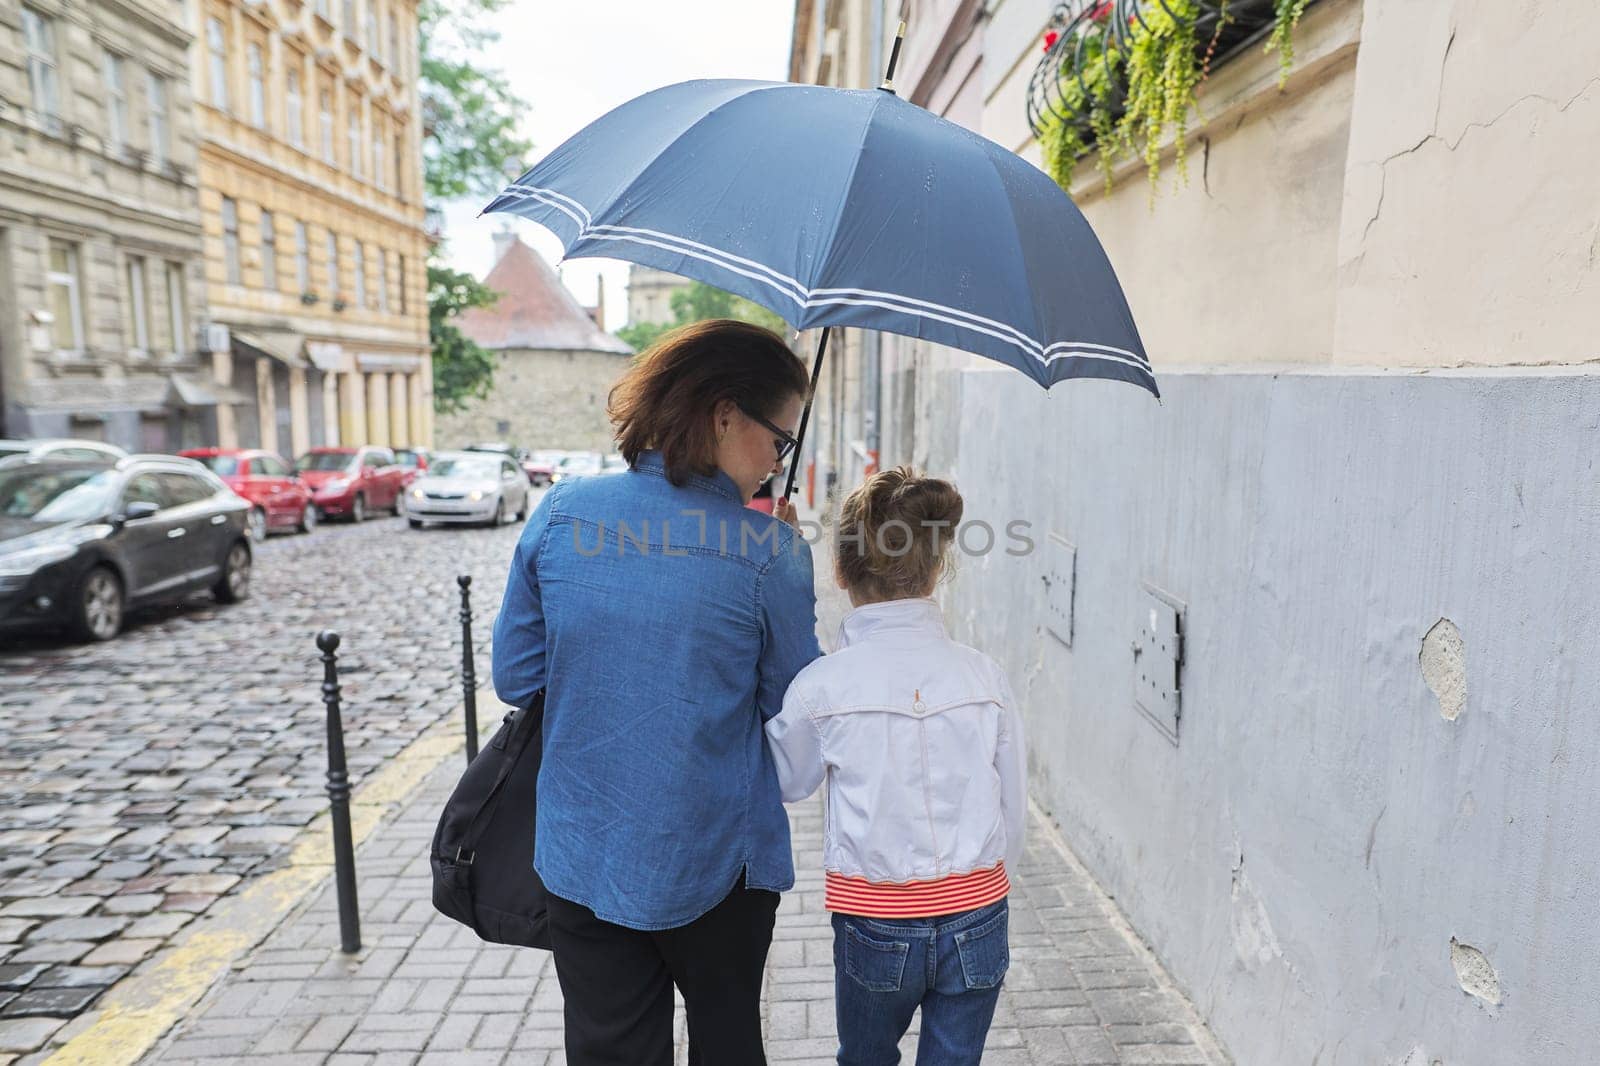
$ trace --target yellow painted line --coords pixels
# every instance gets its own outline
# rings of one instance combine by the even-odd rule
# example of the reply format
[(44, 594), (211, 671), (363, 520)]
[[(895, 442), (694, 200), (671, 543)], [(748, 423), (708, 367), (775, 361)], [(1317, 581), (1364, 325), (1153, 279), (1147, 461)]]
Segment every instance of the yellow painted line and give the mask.
[[(247, 883), (240, 892), (225, 897), (197, 921), (180, 940), (107, 991), (96, 1011), (69, 1024), (70, 1038), (44, 1061), (44, 1066), (131, 1066), (146, 1054), (175, 1023), (184, 1018), (239, 957), (266, 937), (305, 897), (332, 875), (332, 848), (329, 818), (325, 813), (294, 838), (286, 866)], [(463, 743), (459, 706), (368, 777), (352, 797), (351, 814), (353, 841), (358, 848), (443, 760), (460, 751)], [(478, 693), (479, 708), (495, 715), (500, 705), (490, 690)]]

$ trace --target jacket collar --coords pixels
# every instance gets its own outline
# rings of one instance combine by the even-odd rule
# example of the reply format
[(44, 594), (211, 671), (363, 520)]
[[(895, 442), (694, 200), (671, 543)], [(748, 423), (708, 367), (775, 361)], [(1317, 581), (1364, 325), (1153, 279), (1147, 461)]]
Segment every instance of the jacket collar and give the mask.
[[(742, 502), (739, 487), (727, 473), (718, 469), (714, 475), (708, 476), (690, 473), (686, 485), (723, 495), (737, 502)], [(658, 449), (641, 451), (633, 465), (633, 469), (651, 473), (666, 480), (664, 457)]]
[(897, 635), (912, 635), (930, 637), (946, 637), (946, 632), (940, 607), (933, 598), (925, 597), (892, 600), (869, 604), (853, 609), (841, 621), (836, 649), (865, 640)]

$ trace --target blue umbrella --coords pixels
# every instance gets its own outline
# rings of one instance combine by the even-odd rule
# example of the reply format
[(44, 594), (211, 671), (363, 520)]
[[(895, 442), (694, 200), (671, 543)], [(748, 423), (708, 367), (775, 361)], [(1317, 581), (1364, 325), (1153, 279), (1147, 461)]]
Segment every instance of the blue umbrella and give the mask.
[(979, 354), (1017, 369), (1046, 388), (1068, 377), (1109, 377), (1160, 394), (1121, 288), (1098, 240), (1072, 201), (1048, 176), (997, 144), (883, 90), (857, 90), (746, 80), (700, 80), (669, 86), (627, 102), (581, 130), (508, 187), (484, 209), (529, 217), (560, 237), (566, 258), (593, 256), (619, 258), (706, 282), (765, 306), (801, 330), (835, 325), (872, 329), (916, 337)]

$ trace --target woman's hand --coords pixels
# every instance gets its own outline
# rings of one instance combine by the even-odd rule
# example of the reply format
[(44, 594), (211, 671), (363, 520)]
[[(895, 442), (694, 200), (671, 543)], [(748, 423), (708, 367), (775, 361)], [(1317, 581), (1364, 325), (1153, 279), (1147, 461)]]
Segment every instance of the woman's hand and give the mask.
[(799, 527), (799, 521), (796, 506), (786, 497), (781, 497), (774, 502), (774, 517), (790, 525), (798, 531)]

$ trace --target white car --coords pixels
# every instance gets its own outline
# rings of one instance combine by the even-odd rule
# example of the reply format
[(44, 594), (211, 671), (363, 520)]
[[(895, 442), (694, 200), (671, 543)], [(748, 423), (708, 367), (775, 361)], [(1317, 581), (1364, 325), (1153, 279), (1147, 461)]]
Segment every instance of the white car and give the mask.
[(120, 447), (96, 441), (65, 438), (47, 438), (26, 440), (0, 440), (0, 464), (14, 464), (45, 459), (114, 463), (130, 454)]
[(495, 526), (513, 519), (523, 521), (528, 513), (529, 484), (526, 475), (516, 460), (506, 455), (486, 452), (437, 452), (430, 455), (429, 468), (404, 491), (404, 512), (412, 529), (418, 529), (428, 522), (470, 524)]

